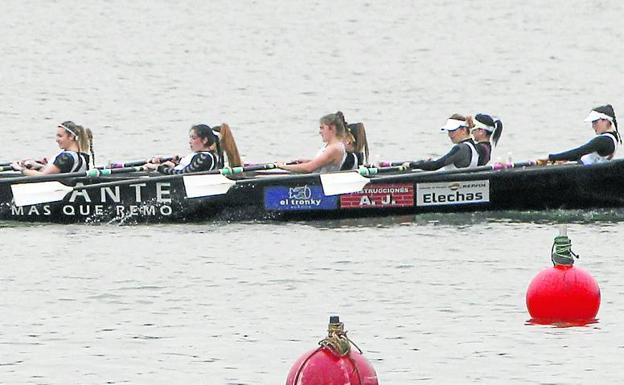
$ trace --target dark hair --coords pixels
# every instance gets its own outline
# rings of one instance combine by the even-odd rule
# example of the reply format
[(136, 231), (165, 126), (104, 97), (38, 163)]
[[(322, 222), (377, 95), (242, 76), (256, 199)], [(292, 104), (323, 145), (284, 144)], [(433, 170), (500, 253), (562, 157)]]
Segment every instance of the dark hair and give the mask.
[(501, 120), (486, 114), (478, 114), (473, 118), (481, 123), (494, 128), (491, 134), (488, 131), (488, 136), (492, 135), (492, 142), (495, 147), (498, 141), (501, 136), (503, 128), (503, 124)]
[(613, 118), (613, 122), (615, 127), (616, 135), (619, 143), (622, 143), (621, 135), (620, 135), (614, 110), (612, 106), (613, 105), (607, 104), (608, 105), (599, 106), (595, 108), (592, 110), (609, 116)]

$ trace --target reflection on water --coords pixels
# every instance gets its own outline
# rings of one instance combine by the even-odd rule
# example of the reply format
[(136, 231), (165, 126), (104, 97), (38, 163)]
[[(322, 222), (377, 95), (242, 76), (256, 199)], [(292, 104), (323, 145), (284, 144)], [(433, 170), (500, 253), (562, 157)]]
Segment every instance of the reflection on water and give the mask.
[[(464, 213), (425, 213), (414, 215), (401, 215), (382, 217), (351, 218), (328, 220), (294, 221), (298, 223), (317, 228), (344, 228), (348, 229), (404, 226), (416, 224), (421, 225), (470, 226), (474, 224), (519, 223), (547, 225), (566, 224), (572, 223), (579, 224), (599, 224), (606, 225), (624, 222), (624, 209), (617, 209), (567, 210), (517, 211), (487, 211)], [(255, 223), (265, 223), (268, 221), (258, 221)]]

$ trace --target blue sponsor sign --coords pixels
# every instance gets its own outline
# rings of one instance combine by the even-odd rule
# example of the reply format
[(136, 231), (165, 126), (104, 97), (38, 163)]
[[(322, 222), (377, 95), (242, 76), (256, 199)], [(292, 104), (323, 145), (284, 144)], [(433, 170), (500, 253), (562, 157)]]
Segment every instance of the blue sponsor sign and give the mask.
[(301, 186), (290, 187), (282, 186), (272, 186), (264, 188), (264, 205), (266, 210), (279, 211), (332, 210), (338, 208), (338, 196), (326, 196), (323, 194), (322, 187), (314, 185), (312, 186), (305, 185)]

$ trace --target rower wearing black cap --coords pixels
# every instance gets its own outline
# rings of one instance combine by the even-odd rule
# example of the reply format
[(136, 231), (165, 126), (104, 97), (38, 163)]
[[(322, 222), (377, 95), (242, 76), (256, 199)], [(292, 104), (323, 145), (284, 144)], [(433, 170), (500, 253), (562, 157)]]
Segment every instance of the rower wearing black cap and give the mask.
[(490, 115), (484, 114), (476, 114), (473, 120), (474, 126), (471, 131), (473, 137), (476, 144), (476, 148), (479, 155), (478, 166), (486, 165), (491, 160), (492, 143), (495, 147), (502, 133), (503, 125), (501, 120)]
[(443, 167), (448, 170), (462, 168), (472, 168), (477, 167), (479, 156), (475, 144), (470, 135), (470, 129), (474, 127), (473, 119), (469, 116), (465, 117), (459, 114), (454, 114), (447, 120), (446, 125), (440, 129), (447, 132), (450, 139), (455, 144), (448, 153), (436, 160), (423, 160), (409, 163), (409, 167), (425, 170), (437, 170)]
[(543, 159), (537, 160), (538, 164), (546, 164), (547, 162), (566, 161), (576, 161), (586, 165), (605, 162), (613, 158), (618, 144), (622, 144), (622, 140), (618, 130), (616, 117), (612, 106), (609, 104), (594, 108), (586, 118), (584, 122), (591, 122), (592, 127), (596, 135), (593, 139), (581, 146), (561, 153), (549, 154), (547, 159)]
[(204, 124), (193, 125), (189, 132), (189, 143), (192, 153), (180, 159), (177, 163), (174, 161), (166, 161), (161, 163), (160, 158), (154, 158), (151, 162), (146, 164), (145, 167), (150, 170), (157, 170), (161, 173), (166, 174), (179, 174), (215, 170), (224, 167), (223, 154), (224, 150), (226, 152), (229, 167), (236, 167), (241, 165), (239, 153), (230, 128), (226, 123), (218, 127), (212, 128)]

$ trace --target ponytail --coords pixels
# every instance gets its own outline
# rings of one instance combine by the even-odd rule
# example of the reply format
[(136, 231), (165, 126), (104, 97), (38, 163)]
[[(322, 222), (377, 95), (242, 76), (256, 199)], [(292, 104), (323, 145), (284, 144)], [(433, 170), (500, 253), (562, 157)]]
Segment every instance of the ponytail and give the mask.
[(75, 123), (72, 121), (65, 121), (58, 126), (62, 127), (69, 133), (73, 135), (76, 141), (78, 148), (78, 152), (84, 153), (88, 150), (90, 152), (92, 163), (95, 168), (95, 156), (93, 146), (93, 135), (91, 130)]
[(503, 129), (503, 124), (501, 120), (499, 119), (495, 119), (494, 124), (494, 130), (492, 134), (492, 141), (495, 147), (497, 143), (501, 136)]
[(364, 155), (363, 163), (367, 163), (369, 156), (369, 147), (365, 130), (363, 123), (357, 123), (353, 124), (349, 124), (347, 127), (347, 133), (353, 139), (354, 147), (353, 153), (363, 153)]
[(215, 131), (219, 132), (220, 139), (217, 142), (217, 150), (222, 160), (223, 158), (222, 151), (224, 151), (227, 156), (228, 162), (228, 167), (236, 167), (241, 166), (242, 162), (240, 156), (236, 143), (231, 130), (228, 124), (224, 123), (219, 127), (215, 127)]
[(86, 151), (87, 146), (91, 155), (91, 159), (93, 167), (95, 168), (95, 157), (93, 143), (93, 136), (92, 132), (89, 128), (85, 128), (83, 129), (85, 134), (83, 136), (85, 137), (84, 141), (80, 139), (79, 146), (82, 152), (83, 148), (83, 144)]
[(465, 120), (466, 124), (467, 127), (469, 131), (473, 128), (475, 127), (474, 119), (473, 116), (469, 115), (467, 115), (464, 120)]

